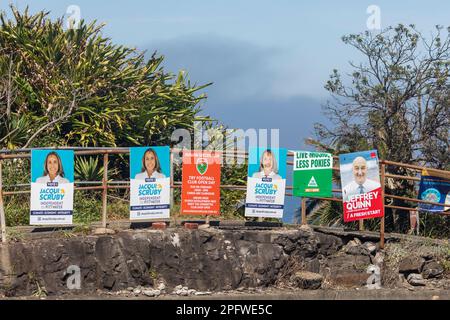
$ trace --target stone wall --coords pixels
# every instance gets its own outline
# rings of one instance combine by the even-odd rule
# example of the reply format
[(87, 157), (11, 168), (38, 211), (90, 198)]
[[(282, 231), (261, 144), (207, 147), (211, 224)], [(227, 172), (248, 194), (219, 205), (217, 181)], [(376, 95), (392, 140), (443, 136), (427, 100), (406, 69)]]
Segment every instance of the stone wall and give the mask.
[[(299, 286), (306, 289), (350, 287), (364, 287), (369, 276), (368, 267), (375, 266), (383, 267), (383, 255), (371, 241), (362, 243), (357, 239), (349, 241), (342, 237), (314, 231), (307, 227), (298, 229), (252, 230), (224, 230), (212, 228), (198, 230), (176, 229), (157, 230), (121, 231), (113, 235), (94, 236), (54, 237), (16, 242), (0, 245), (0, 294), (15, 296), (36, 294), (44, 290), (49, 295), (68, 293), (92, 294), (99, 290), (115, 291), (138, 286), (151, 287), (163, 283), (168, 291), (179, 285), (199, 290), (212, 291), (236, 289), (240, 287)], [(81, 290), (68, 290), (67, 283), (70, 276), (67, 272), (69, 266), (78, 266), (81, 272)]]

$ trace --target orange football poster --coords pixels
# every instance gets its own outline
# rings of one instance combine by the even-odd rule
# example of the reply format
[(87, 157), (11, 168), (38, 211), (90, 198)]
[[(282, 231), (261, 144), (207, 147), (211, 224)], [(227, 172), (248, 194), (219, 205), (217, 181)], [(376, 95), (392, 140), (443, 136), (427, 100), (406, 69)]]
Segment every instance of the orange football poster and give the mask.
[(220, 215), (220, 187), (221, 165), (221, 153), (212, 151), (203, 151), (187, 150), (183, 152), (182, 179), (182, 195), (181, 214), (192, 215)]

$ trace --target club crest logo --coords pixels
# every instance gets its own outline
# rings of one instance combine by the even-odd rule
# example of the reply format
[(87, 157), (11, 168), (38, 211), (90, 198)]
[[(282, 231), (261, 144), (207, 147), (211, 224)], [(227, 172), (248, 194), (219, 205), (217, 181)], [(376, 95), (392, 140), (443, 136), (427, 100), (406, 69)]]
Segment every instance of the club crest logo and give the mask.
[(198, 172), (200, 175), (204, 175), (207, 172), (208, 168), (208, 161), (206, 159), (202, 158), (198, 158), (196, 162), (196, 168)]

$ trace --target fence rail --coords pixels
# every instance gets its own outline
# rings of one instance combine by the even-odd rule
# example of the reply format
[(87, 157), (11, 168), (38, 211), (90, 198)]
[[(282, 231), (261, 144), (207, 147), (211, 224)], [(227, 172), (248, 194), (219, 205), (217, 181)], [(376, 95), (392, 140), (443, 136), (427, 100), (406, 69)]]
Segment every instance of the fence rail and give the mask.
[[(116, 154), (129, 154), (130, 148), (97, 148), (93, 147), (89, 148), (79, 147), (59, 147), (57, 148), (38, 148), (42, 149), (65, 150), (74, 150), (75, 156), (86, 156), (103, 155), (103, 176), (101, 181), (75, 181), (74, 190), (85, 190), (102, 191), (102, 219), (101, 224), (104, 229), (107, 225), (107, 206), (108, 190), (113, 189), (130, 189), (130, 181), (120, 181), (108, 180), (109, 159), (109, 155)], [(434, 169), (411, 164), (407, 164), (385, 160), (380, 160), (380, 174), (384, 207), (394, 209), (410, 211), (416, 211), (417, 207), (408, 207), (389, 204), (385, 204), (385, 199), (387, 198), (416, 203), (431, 204), (443, 207), (447, 205), (397, 195), (385, 194), (386, 178), (419, 182), (420, 178), (415, 176), (391, 174), (386, 172), (386, 165), (400, 167), (419, 172), (423, 170), (430, 170), (434, 172), (450, 175), (449, 171)], [(2, 163), (6, 160), (31, 158), (31, 153), (32, 149), (21, 149), (17, 150), (0, 150), (0, 219), (2, 242), (7, 242), (6, 231), (6, 224), (3, 197), (21, 194), (30, 194), (30, 190), (3, 190), (2, 167)], [(181, 188), (181, 181), (175, 181), (173, 172), (174, 162), (174, 153), (183, 153), (182, 149), (171, 148), (170, 153), (170, 170), (171, 204), (173, 204), (173, 190)], [(342, 202), (342, 199), (334, 196), (329, 198), (323, 197), (315, 197), (301, 198), (301, 224), (307, 224), (306, 202), (308, 198), (320, 200)], [(245, 159), (248, 158), (248, 152), (236, 150), (223, 152), (228, 156), (237, 156)], [(220, 185), (221, 189), (246, 191), (246, 185)], [(380, 246), (384, 247), (384, 216), (382, 216), (380, 226)], [(7, 187), (20, 188), (30, 186), (30, 184), (18, 184)], [(364, 230), (364, 222), (360, 219), (359, 224), (359, 230)], [(342, 193), (341, 189), (332, 188), (332, 193)], [(288, 152), (288, 157), (294, 157), (294, 152)], [(293, 196), (292, 192), (285, 192), (285, 196)], [(293, 190), (293, 186), (286, 186), (287, 191)], [(287, 161), (287, 165), (293, 166), (293, 161)], [(443, 212), (438, 214), (448, 216), (450, 213)], [(332, 169), (339, 172), (339, 167), (334, 166)], [(333, 156), (334, 161), (339, 160), (338, 156)]]

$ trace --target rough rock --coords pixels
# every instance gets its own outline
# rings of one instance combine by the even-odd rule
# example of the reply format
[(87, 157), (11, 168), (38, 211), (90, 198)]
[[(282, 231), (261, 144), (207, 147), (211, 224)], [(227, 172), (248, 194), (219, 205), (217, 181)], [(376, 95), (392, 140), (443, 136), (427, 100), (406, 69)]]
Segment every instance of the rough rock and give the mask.
[(375, 254), (377, 249), (377, 248), (376, 244), (375, 244), (371, 242), (365, 242), (363, 245), (367, 250), (370, 254)]
[(318, 258), (313, 258), (315, 259), (307, 259), (305, 262), (305, 270), (311, 272), (315, 273), (319, 273), (320, 271), (320, 262)]
[(309, 289), (313, 290), (318, 289), (320, 288), (323, 281), (323, 276), (317, 273), (310, 272), (306, 271), (299, 271), (294, 274), (291, 278), (291, 282), (300, 288), (305, 289)]
[(355, 238), (355, 239), (348, 242), (342, 249), (342, 251), (348, 254), (353, 255), (370, 255), (370, 252), (366, 246), (362, 245), (360, 240)]
[(380, 251), (378, 252), (377, 252), (373, 258), (371, 258), (372, 263), (379, 266), (383, 265), (384, 260), (385, 256), (385, 253)]
[(327, 270), (329, 281), (334, 285), (346, 287), (361, 287), (366, 285), (368, 277), (370, 276), (366, 271), (369, 265), (371, 264), (370, 257), (365, 255), (353, 255), (340, 253), (342, 254), (334, 256), (328, 258), (325, 265), (322, 269), (326, 269), (321, 274), (325, 274)]
[(412, 273), (408, 275), (407, 280), (408, 283), (413, 286), (424, 286), (426, 285), (426, 281), (423, 278), (421, 274), (418, 274)]
[(343, 244), (343, 243), (342, 239), (336, 236), (319, 233), (317, 233), (316, 236), (319, 240), (318, 245), (318, 253), (324, 255), (329, 255), (333, 254), (337, 252), (342, 248)]
[(301, 225), (299, 229), (299, 230), (307, 232), (311, 234), (315, 232), (314, 231), (311, 226), (310, 226), (306, 224), (302, 225)]
[(133, 290), (133, 293), (137, 295), (141, 294), (142, 290), (136, 288), (136, 289)]
[(152, 297), (156, 297), (160, 295), (161, 293), (161, 291), (159, 290), (143, 290), (142, 293), (147, 296)]
[(434, 259), (433, 258), (433, 253), (428, 251), (426, 252), (421, 253), (421, 257), (425, 259), (426, 261)]
[[(261, 288), (289, 282), (296, 272), (303, 271), (321, 275), (323, 279), (321, 286), (365, 288), (368, 276), (367, 267), (374, 263), (382, 269), (384, 265), (382, 251), (372, 256), (370, 243), (361, 244), (359, 240), (352, 240), (344, 246), (349, 236), (315, 232), (312, 228), (261, 230), (237, 229), (228, 230), (212, 228), (189, 230), (182, 228), (169, 228), (162, 230), (146, 229), (121, 231), (113, 235), (82, 235), (69, 238), (43, 237), (0, 245), (0, 295), (11, 296), (31, 295), (39, 288), (45, 288), (49, 295), (64, 294), (89, 294), (108, 291), (112, 294), (140, 295), (145, 293), (156, 296), (158, 289), (161, 294), (167, 292), (184, 296), (212, 292), (226, 292), (240, 287), (258, 292)], [(440, 278), (440, 268), (431, 261), (422, 268), (423, 259), (418, 262), (413, 268), (411, 262), (404, 261), (401, 270), (409, 270), (403, 274), (423, 272), (423, 277), (428, 278), (427, 285), (448, 289), (450, 285)], [(71, 292), (67, 285), (72, 273), (68, 268), (76, 266), (81, 272), (81, 288)], [(312, 288), (318, 284), (308, 284), (300, 284)], [(394, 281), (398, 273), (395, 265)]]
[(404, 273), (416, 273), (421, 272), (421, 270), (425, 260), (421, 257), (417, 256), (409, 256), (407, 257), (402, 259), (399, 264), (399, 272)]
[(422, 274), (423, 278), (427, 279), (431, 278), (435, 278), (439, 277), (443, 274), (444, 270), (443, 268), (438, 262), (434, 261), (427, 261), (429, 262), (425, 262), (425, 263), (422, 270)]
[(183, 286), (181, 285), (177, 285), (174, 289), (174, 291), (182, 290), (183, 288)]
[(182, 289), (178, 290), (174, 293), (177, 295), (184, 296), (188, 296), (189, 294), (188, 290)]
[(163, 282), (162, 282), (158, 284), (157, 289), (161, 291), (161, 292), (165, 292), (166, 286)]

